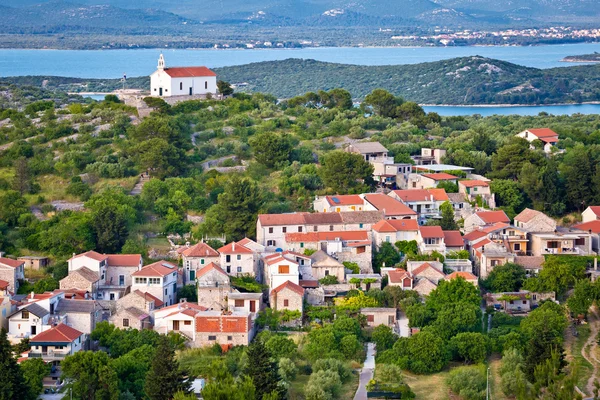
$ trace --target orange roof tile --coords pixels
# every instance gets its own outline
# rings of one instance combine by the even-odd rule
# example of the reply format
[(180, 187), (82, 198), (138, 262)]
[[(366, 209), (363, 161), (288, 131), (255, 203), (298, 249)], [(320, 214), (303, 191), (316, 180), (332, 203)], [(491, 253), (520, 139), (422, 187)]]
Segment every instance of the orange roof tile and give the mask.
[(232, 242), (218, 249), (218, 252), (222, 254), (251, 254), (254, 252), (241, 244), (234, 242)]
[(480, 211), (475, 213), (481, 220), (487, 224), (490, 224), (500, 222), (511, 223), (509, 218), (504, 211), (500, 210), (498, 211)]
[(420, 226), (419, 229), (421, 237), (426, 238), (442, 238), (444, 237), (444, 233), (441, 227), (439, 226)]
[(421, 274), (425, 271), (430, 269), (434, 271), (439, 275), (440, 275), (445, 278), (445, 273), (441, 272), (428, 263), (425, 263), (413, 270), (412, 273), (413, 276), (417, 276)]
[(463, 238), (463, 240), (472, 241), (480, 238), (485, 237), (489, 234), (485, 232), (480, 230), (474, 230), (469, 233), (464, 235)]
[(362, 205), (365, 201), (358, 195), (336, 195), (334, 196), (326, 196), (326, 199), (329, 204), (333, 206), (344, 205)]
[(272, 290), (271, 293), (278, 293), (286, 289), (292, 290), (301, 296), (305, 295), (304, 294), (304, 289), (300, 286), (288, 280), (282, 284)]
[(590, 206), (588, 207), (596, 216), (600, 216), (600, 206)]
[(572, 227), (574, 228), (585, 231), (591, 231), (591, 232), (596, 234), (600, 234), (600, 220), (593, 220), (595, 221), (591, 221), (584, 223), (578, 224)]
[(146, 301), (153, 301), (156, 308), (160, 307), (165, 304), (164, 303), (163, 301), (151, 294), (147, 292), (143, 292), (140, 290), (135, 290), (134, 293), (141, 297)]
[(447, 276), (447, 279), (451, 280), (460, 277), (468, 281), (473, 281), (471, 280), (477, 281), (478, 278), (473, 274), (469, 272), (463, 271), (456, 271)]
[(429, 201), (433, 195), (433, 201), (448, 201), (449, 199), (445, 189), (437, 189), (434, 188), (430, 189), (419, 189), (397, 190), (392, 191), (399, 197), (401, 201), (408, 202)]
[(200, 242), (184, 250), (181, 254), (187, 257), (219, 257), (219, 253), (207, 244), (203, 242)]
[(299, 264), (296, 262), (285, 258), (278, 253), (276, 255), (278, 256), (274, 257), (268, 257), (264, 258), (264, 260), (267, 265), (271, 265), (276, 264), (283, 261), (284, 262), (288, 263)]
[(228, 274), (216, 264), (212, 262), (205, 266), (197, 272), (196, 277), (199, 278), (205, 274), (212, 270), (214, 270), (224, 275), (224, 276), (228, 276)]
[(6, 290), (10, 284), (8, 281), (0, 280), (0, 290)]
[(412, 278), (411, 274), (407, 271), (402, 269), (396, 269), (388, 272), (389, 282), (392, 283), (402, 283), (405, 278), (407, 278), (412, 279)]
[(252, 322), (249, 315), (245, 316), (231, 315), (220, 315), (216, 316), (196, 316), (196, 332), (201, 332), (210, 333), (214, 332), (237, 333), (247, 333), (250, 331)]
[(204, 66), (199, 66), (195, 67), (175, 67), (165, 68), (163, 71), (171, 77), (177, 78), (190, 77), (209, 77), (216, 76), (216, 73), (212, 71), (208, 68)]
[(336, 240), (338, 238), (343, 241), (361, 241), (370, 239), (367, 231), (345, 231), (333, 232), (327, 231), (329, 232), (318, 232), (296, 233), (289, 233), (285, 235), (286, 242), (315, 242)]
[(386, 216), (408, 216), (417, 215), (417, 213), (401, 202), (387, 195), (381, 194), (368, 194), (364, 196), (365, 200), (375, 207), (379, 211), (385, 211)]
[(558, 134), (552, 130), (548, 128), (536, 128), (532, 129), (527, 130), (536, 136), (536, 137), (544, 142), (550, 143), (557, 142), (558, 140)]
[(32, 343), (42, 343), (40, 342), (49, 343), (70, 343), (83, 335), (83, 333), (73, 328), (61, 323), (55, 327), (42, 332), (34, 337), (29, 341)]
[(86, 257), (91, 258), (97, 261), (103, 261), (107, 259), (109, 257), (106, 255), (104, 255), (92, 250), (87, 252), (79, 254), (74, 256), (69, 259), (70, 260), (81, 257)]
[(526, 208), (520, 213), (514, 217), (514, 220), (517, 221), (523, 222), (525, 223), (540, 215), (545, 215), (541, 212), (533, 209), (527, 208)]
[(444, 237), (444, 243), (449, 247), (460, 247), (464, 246), (464, 243), (463, 238), (459, 230), (453, 230), (451, 231), (443, 231)]
[[(510, 226), (510, 224), (502, 222), (498, 222), (487, 226), (480, 227), (481, 232), (489, 233), (497, 231), (506, 228)], [(517, 228), (514, 229), (518, 230)]]
[(478, 249), (490, 243), (492, 243), (491, 240), (487, 239), (485, 239), (477, 243), (472, 246), (473, 249)]
[(12, 268), (17, 268), (23, 265), (24, 265), (24, 262), (23, 261), (19, 261), (12, 259), (4, 257), (0, 257), (0, 264), (2, 264)]
[(290, 213), (286, 214), (261, 214), (257, 217), (262, 226), (285, 225), (303, 225), (305, 222), (304, 213)]
[(424, 176), (431, 179), (436, 181), (449, 180), (457, 180), (458, 178), (459, 177), (446, 173), (441, 173), (422, 174)]
[(138, 267), (142, 260), (141, 254), (108, 254), (107, 257), (108, 258), (107, 262), (108, 266)]
[(132, 276), (151, 277), (163, 277), (168, 275), (174, 272), (177, 272), (178, 268), (175, 264), (169, 262), (163, 261), (159, 261), (152, 264), (145, 266), (140, 270), (133, 273)]
[(463, 185), (463, 186), (471, 188), (472, 187), (489, 187), (489, 182), (481, 180), (462, 180), (464, 181), (459, 181), (459, 185)]

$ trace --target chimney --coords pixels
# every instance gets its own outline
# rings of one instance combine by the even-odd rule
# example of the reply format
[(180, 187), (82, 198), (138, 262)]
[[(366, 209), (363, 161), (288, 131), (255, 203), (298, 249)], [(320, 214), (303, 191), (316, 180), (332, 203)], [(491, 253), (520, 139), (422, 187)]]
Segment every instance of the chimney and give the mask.
[(235, 242), (233, 242), (232, 245), (232, 250), (235, 251)]
[(30, 299), (34, 299), (35, 292), (34, 294), (33, 290), (30, 294)]

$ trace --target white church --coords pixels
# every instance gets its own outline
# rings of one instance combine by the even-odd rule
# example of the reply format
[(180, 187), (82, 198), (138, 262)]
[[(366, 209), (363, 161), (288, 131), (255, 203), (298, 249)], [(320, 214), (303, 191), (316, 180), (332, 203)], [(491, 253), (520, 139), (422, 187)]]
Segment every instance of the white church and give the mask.
[(217, 90), (217, 82), (216, 73), (204, 66), (198, 67), (173, 67), (167, 68), (165, 64), (165, 59), (161, 53), (158, 62), (157, 70), (150, 75), (151, 85), (151, 95), (158, 97), (205, 95), (209, 93), (216, 96)]

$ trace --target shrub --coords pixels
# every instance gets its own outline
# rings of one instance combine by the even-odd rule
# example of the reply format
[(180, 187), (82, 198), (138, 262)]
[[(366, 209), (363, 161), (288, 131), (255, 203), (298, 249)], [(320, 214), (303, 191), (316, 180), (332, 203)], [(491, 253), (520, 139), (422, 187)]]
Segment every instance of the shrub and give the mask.
[(327, 370), (320, 370), (322, 371), (313, 372), (310, 377), (305, 391), (306, 400), (327, 400), (338, 397), (341, 391), (342, 383), (339, 376), (335, 371)]
[(347, 382), (350, 378), (352, 374), (351, 370), (341, 361), (336, 359), (330, 358), (317, 360), (313, 365), (313, 373), (316, 372), (326, 370), (334, 371), (340, 379), (342, 383)]
[(339, 282), (336, 276), (334, 275), (328, 275), (318, 281), (322, 285), (329, 285), (338, 284)]
[(297, 368), (295, 363), (291, 359), (283, 357), (279, 361), (278, 366), (279, 374), (284, 381), (289, 382), (295, 379), (297, 372)]
[(486, 378), (485, 367), (481, 366), (473, 366), (471, 367), (460, 367), (452, 370), (447, 379), (447, 383), (450, 388), (455, 394), (460, 396), (466, 400), (481, 400), (485, 399), (486, 393)]

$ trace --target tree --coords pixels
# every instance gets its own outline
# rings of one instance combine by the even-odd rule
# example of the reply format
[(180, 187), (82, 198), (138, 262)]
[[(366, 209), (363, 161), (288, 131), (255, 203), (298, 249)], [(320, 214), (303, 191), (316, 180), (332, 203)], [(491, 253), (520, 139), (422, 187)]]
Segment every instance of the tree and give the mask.
[(509, 215), (514, 216), (524, 208), (524, 199), (522, 193), (521, 185), (517, 182), (513, 180), (501, 179), (496, 179), (491, 182), (491, 190), (496, 196), (497, 205), (501, 207)]
[(358, 355), (362, 351), (362, 346), (359, 341), (356, 335), (347, 335), (342, 337), (340, 341), (340, 350), (346, 359), (357, 359)]
[(448, 201), (447, 201), (440, 205), (441, 218), (440, 225), (443, 230), (457, 230), (458, 226), (455, 221), (455, 217), (454, 208), (452, 204)]
[(492, 156), (492, 175), (497, 178), (502, 179), (509, 179), (516, 180), (521, 172), (525, 162), (529, 162), (537, 166), (543, 158), (543, 156), (529, 149), (529, 142), (524, 139), (515, 138), (511, 140), (509, 143), (499, 148), (496, 153)]
[(485, 398), (486, 384), (486, 376), (485, 367), (473, 366), (471, 367), (460, 367), (452, 370), (447, 379), (448, 386), (449, 386), (453, 393), (459, 396), (463, 399), (470, 400), (479, 400)]
[(157, 349), (149, 370), (146, 376), (145, 391), (146, 396), (151, 400), (171, 399), (177, 392), (182, 391), (189, 394), (191, 383), (181, 370), (175, 357), (174, 351), (166, 336), (160, 336)]
[(378, 352), (382, 352), (391, 348), (392, 348), (397, 339), (397, 337), (393, 332), (391, 328), (385, 325), (380, 325), (375, 327), (373, 331), (371, 336), (372, 340), (375, 344)]
[(596, 297), (596, 286), (588, 279), (581, 279), (576, 282), (573, 293), (567, 300), (567, 307), (574, 316), (582, 315), (586, 316)]
[[(5, 400), (19, 400), (23, 398), (23, 395), (29, 396), (29, 389), (25, 380), (22, 372), (13, 354), (12, 349), (8, 340), (6, 331), (3, 327), (0, 331), (0, 399)], [(33, 394), (33, 398), (38, 397)]]
[(154, 349), (150, 344), (145, 344), (117, 358), (112, 360), (112, 366), (118, 378), (118, 386), (121, 394), (128, 393), (137, 399), (144, 398), (144, 388), (146, 380), (146, 376), (148, 372), (155, 353)]
[(436, 289), (431, 292), (426, 302), (427, 307), (436, 310), (440, 310), (448, 305), (467, 303), (471, 304), (478, 308), (479, 308), (481, 301), (479, 290), (472, 284), (461, 278), (457, 278), (449, 281), (443, 280), (441, 281)]
[(462, 332), (451, 338), (450, 343), (450, 347), (457, 358), (465, 361), (465, 363), (480, 363), (484, 361), (487, 355), (487, 351), (486, 338), (483, 334), (475, 332)]
[(592, 185), (594, 170), (590, 155), (587, 148), (583, 144), (579, 144), (566, 153), (562, 165), (561, 171), (565, 181), (566, 192), (566, 196), (571, 208), (580, 211), (584, 209), (592, 203), (594, 191)]
[(269, 168), (273, 168), (282, 165), (289, 160), (294, 145), (289, 135), (271, 132), (264, 132), (255, 135), (250, 138), (249, 143), (252, 149), (255, 159), (260, 163)]
[(383, 267), (392, 267), (400, 262), (400, 256), (398, 252), (391, 243), (384, 242), (376, 252), (374, 252), (373, 258), (374, 270), (379, 271)]
[(271, 355), (262, 341), (256, 340), (249, 345), (247, 353), (248, 357), (248, 364), (246, 372), (252, 381), (256, 389), (256, 396), (261, 399), (263, 395), (268, 395), (274, 392), (277, 393), (277, 398), (281, 399), (285, 398), (285, 388), (280, 385), (281, 377), (279, 376), (276, 363), (271, 360)]
[(485, 287), (490, 289), (493, 293), (504, 292), (515, 292), (520, 290), (526, 277), (525, 270), (519, 265), (512, 263), (507, 263), (502, 265), (496, 266), (488, 276), (488, 277), (483, 283)]
[(468, 302), (446, 303), (439, 309), (435, 317), (435, 320), (432, 325), (442, 338), (448, 339), (461, 332), (474, 331), (480, 326), (481, 316), (481, 311), (480, 307)]
[(307, 358), (311, 360), (317, 360), (326, 357), (342, 357), (338, 350), (338, 343), (332, 327), (331, 325), (320, 328), (317, 328), (310, 331), (307, 336), (308, 341), (303, 347), (303, 351)]
[(521, 354), (517, 349), (511, 348), (504, 352), (500, 369), (501, 383), (502, 392), (507, 396), (519, 396), (519, 398), (523, 397), (525, 391), (528, 383), (522, 369), (523, 363), (523, 358)]
[(119, 398), (118, 385), (118, 379), (115, 372), (109, 365), (109, 358), (107, 354), (103, 352), (81, 351), (67, 357), (61, 364), (62, 370), (62, 379), (69, 381), (68, 385), (71, 389), (74, 397), (83, 400), (115, 400)]
[(533, 277), (526, 280), (524, 284), (525, 289), (535, 292), (545, 292), (554, 291), (558, 295), (564, 294), (569, 288), (573, 286), (578, 279), (585, 279), (586, 267), (586, 262), (585, 258), (577, 256), (547, 256), (544, 262), (544, 266), (537, 277)]
[(358, 291), (358, 295), (346, 298), (338, 298), (334, 299), (336, 306), (338, 310), (346, 310), (357, 311), (362, 308), (371, 307), (376, 307), (380, 306), (379, 302), (375, 299), (371, 297), (365, 295), (363, 291)]
[(295, 379), (298, 369), (295, 363), (291, 359), (287, 358), (281, 358), (278, 363), (278, 368), (279, 374), (284, 381), (289, 382)]
[(221, 80), (217, 81), (217, 86), (218, 92), (224, 96), (228, 96), (232, 94), (233, 94), (234, 90), (229, 82), (223, 81), (224, 80)]
[(376, 89), (366, 96), (361, 106), (365, 111), (369, 111), (369, 109), (375, 114), (380, 116), (392, 118), (396, 116), (396, 107), (402, 103), (401, 99), (395, 97), (394, 95), (383, 89)]
[(360, 192), (373, 185), (373, 180), (372, 176), (373, 172), (373, 166), (369, 163), (359, 154), (336, 150), (325, 154), (321, 160), (321, 168), (319, 168), (318, 173), (324, 184), (335, 192), (341, 194), (356, 191)]
[(244, 375), (235, 380), (231, 375), (222, 361), (213, 361), (209, 369), (210, 373), (205, 387), (202, 391), (202, 397), (206, 400), (251, 400), (262, 399), (256, 395), (256, 390), (252, 381), (249, 377)]
[(342, 384), (339, 376), (334, 370), (321, 370), (312, 373), (306, 386), (305, 391), (306, 400), (322, 400), (335, 399), (340, 395)]
[(287, 336), (279, 335), (275, 335), (267, 340), (265, 343), (265, 346), (273, 358), (277, 360), (284, 357), (290, 359), (295, 357), (297, 353), (298, 347), (294, 341)]
[(395, 245), (399, 252), (400, 252), (405, 255), (416, 255), (418, 252), (418, 245), (416, 241), (417, 240), (405, 241), (396, 241)]
[[(449, 359), (449, 353), (444, 340), (438, 336), (430, 332), (423, 331), (412, 336), (408, 339), (407, 354), (409, 361), (409, 368), (412, 372), (420, 374), (431, 373), (440, 371), (447, 363)], [(405, 340), (398, 340), (394, 346), (394, 350), (405, 345)], [(403, 355), (404, 351), (399, 354)]]
[(26, 157), (21, 157), (14, 161), (15, 175), (13, 181), (13, 189), (17, 191), (22, 195), (26, 194), (31, 192), (32, 186), (32, 180), (30, 175), (30, 171)]
[(352, 376), (352, 371), (348, 368), (344, 362), (337, 359), (329, 358), (323, 358), (316, 361), (313, 365), (313, 372), (324, 370), (331, 370), (336, 372), (340, 378), (343, 383), (347, 382)]
[(45, 363), (41, 358), (29, 358), (21, 362), (20, 367), (22, 371), (24, 380), (29, 389), (28, 392), (32, 400), (37, 399), (39, 394), (41, 394), (43, 389), (43, 378), (50, 374), (50, 365)]
[(0, 194), (0, 220), (6, 223), (10, 227), (17, 225), (18, 220), (21, 215), (29, 212), (26, 201), (18, 191), (8, 190)]
[(458, 193), (458, 185), (450, 181), (442, 181), (435, 187), (439, 189), (443, 189), (448, 193)]
[(186, 298), (188, 302), (197, 302), (197, 290), (195, 282), (194, 284), (186, 285), (178, 289), (177, 294), (177, 298), (180, 299)]
[(187, 168), (188, 164), (188, 160), (184, 150), (178, 147), (164, 139), (158, 137), (146, 140), (134, 147), (132, 150), (135, 155), (137, 163), (142, 170), (150, 170), (154, 176), (160, 179), (170, 176), (175, 176), (183, 174)]

